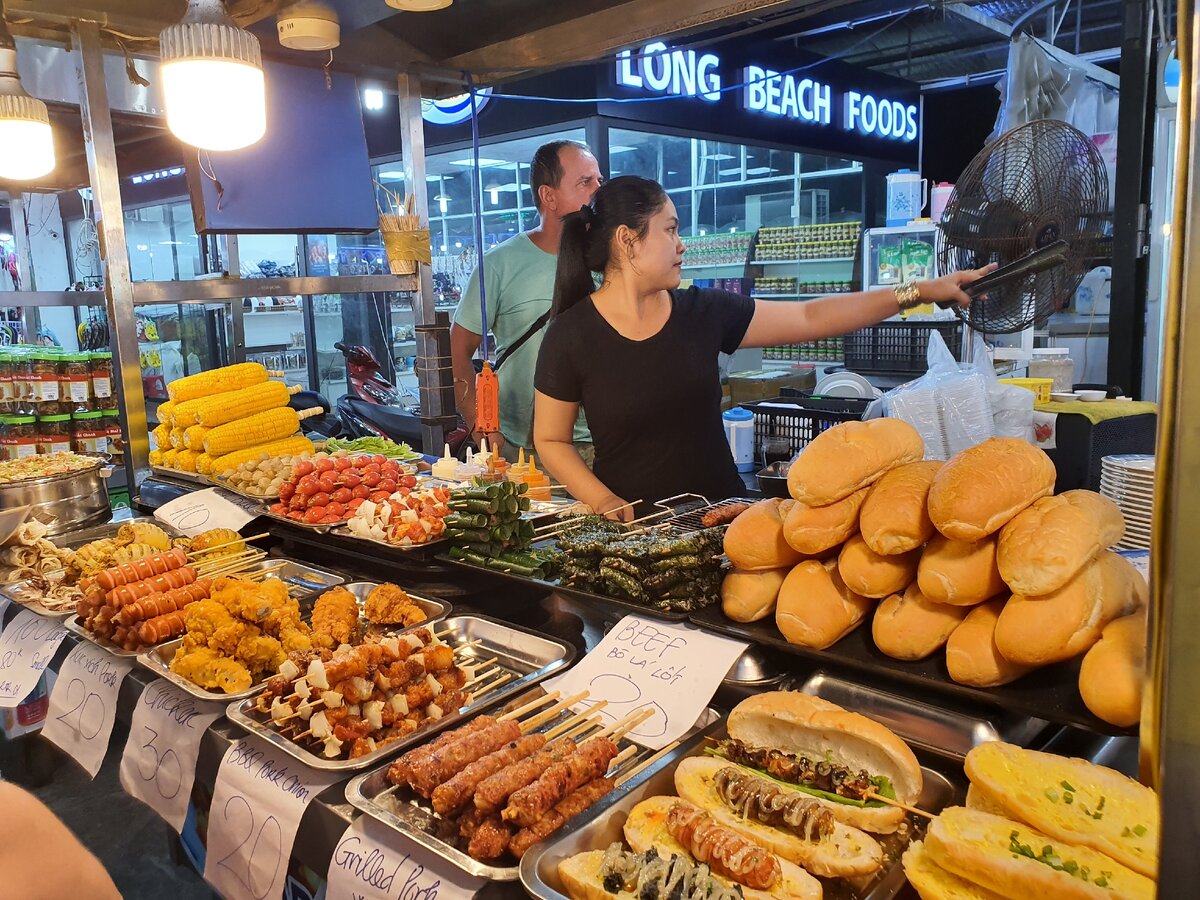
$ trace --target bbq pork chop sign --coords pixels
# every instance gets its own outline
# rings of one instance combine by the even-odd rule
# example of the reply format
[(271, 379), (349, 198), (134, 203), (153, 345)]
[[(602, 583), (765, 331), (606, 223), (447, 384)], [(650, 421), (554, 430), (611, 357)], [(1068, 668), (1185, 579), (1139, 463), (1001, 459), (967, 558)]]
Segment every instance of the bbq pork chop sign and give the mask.
[(655, 121), (701, 131), (738, 135), (747, 140), (793, 141), (817, 149), (837, 150), (849, 154), (898, 157), (915, 148), (919, 134), (918, 94), (915, 84), (859, 70), (835, 60), (825, 60), (799, 50), (778, 51), (768, 43), (726, 42), (698, 49), (672, 47), (660, 40), (618, 52), (606, 89), (622, 98), (679, 97), (680, 103), (601, 103), (602, 115)]

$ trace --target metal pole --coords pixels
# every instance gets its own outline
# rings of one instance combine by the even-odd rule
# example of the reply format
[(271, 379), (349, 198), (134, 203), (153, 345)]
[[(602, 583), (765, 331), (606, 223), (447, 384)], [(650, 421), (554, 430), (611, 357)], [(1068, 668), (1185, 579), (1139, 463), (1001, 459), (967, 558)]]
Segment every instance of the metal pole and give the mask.
[[(447, 418), (454, 413), (453, 403), (447, 404), (444, 391), (440, 390), (443, 372), (435, 367), (442, 365), (436, 326), (435, 299), (431, 267), (419, 263), (420, 292), (413, 300), (419, 393), (423, 421), (422, 440), (425, 451), (436, 454), (443, 445), (446, 422), (431, 421), (440, 418)], [(421, 107), (421, 88), (419, 76), (401, 72), (397, 77), (403, 163), (406, 191), (414, 201), (415, 211), (421, 221), (430, 222), (426, 178), (425, 140)], [(451, 375), (449, 399), (453, 401), (453, 379)]]
[(1200, 375), (1200, 320), (1184, 315), (1184, 298), (1200, 289), (1200, 146), (1197, 80), (1200, 76), (1200, 61), (1196, 54), (1200, 33), (1192, 0), (1182, 0), (1179, 6), (1179, 58), (1181, 66), (1173, 232), (1166, 306), (1161, 408), (1157, 446), (1157, 471), (1150, 570), (1152, 607), (1149, 694), (1143, 708), (1141, 743), (1143, 776), (1158, 790), (1162, 813), (1160, 896), (1185, 896), (1200, 877), (1200, 858), (1195, 849), (1195, 836), (1200, 830), (1200, 719), (1194, 703), (1195, 687), (1200, 681), (1200, 568), (1191, 557), (1200, 538), (1200, 433), (1195, 424), (1200, 413), (1200, 394), (1183, 390)]
[(130, 497), (134, 496), (140, 481), (148, 474), (149, 437), (138, 344), (131, 273), (127, 250), (111, 113), (109, 105), (99, 27), (94, 21), (77, 21), (72, 28), (72, 44), (77, 56), (76, 64), (80, 90), (80, 107), (90, 183), (93, 192), (94, 212), (104, 270), (105, 293), (110, 328), (115, 371), (120, 373), (120, 419), (127, 438), (125, 461)]

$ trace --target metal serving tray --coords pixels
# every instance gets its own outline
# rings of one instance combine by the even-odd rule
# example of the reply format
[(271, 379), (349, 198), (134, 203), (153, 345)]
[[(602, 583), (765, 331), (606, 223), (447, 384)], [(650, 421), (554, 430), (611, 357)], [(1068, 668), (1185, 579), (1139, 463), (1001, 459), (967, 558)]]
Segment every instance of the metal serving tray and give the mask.
[(476, 642), (468, 651), (471, 658), (478, 660), (495, 658), (497, 668), (514, 675), (514, 679), (470, 705), (429, 723), (403, 739), (355, 759), (326, 759), (278, 732), (271, 724), (270, 716), (258, 710), (254, 697), (231, 703), (226, 711), (230, 720), (261, 737), (307, 765), (317, 769), (341, 772), (357, 771), (374, 765), (428, 739), (445, 728), (454, 727), (479, 712), (504, 701), (571, 664), (576, 654), (574, 646), (484, 616), (464, 615), (445, 619), (438, 625), (446, 642), (458, 646)]
[[(427, 598), (415, 595), (405, 589), (410, 599), (425, 612), (427, 617), (424, 622), (412, 627), (418, 627), (438, 621), (446, 617), (452, 609), (451, 605), (441, 600)], [(343, 586), (357, 597), (361, 617), (364, 626), (369, 624), (365, 614), (365, 603), (368, 596), (374, 589), (387, 582), (372, 582), (362, 581), (349, 583)]]
[[(538, 900), (568, 900), (557, 871), (559, 861), (582, 852), (606, 848), (614, 842), (624, 843), (623, 828), (630, 812), (642, 800), (656, 796), (675, 796), (674, 773), (677, 762), (687, 757), (703, 755), (709, 737), (719, 740), (727, 735), (723, 721), (688, 740), (649, 771), (640, 775), (612, 802), (594, 807), (568, 824), (552, 837), (532, 847), (523, 857), (520, 867), (521, 881), (528, 893)], [(888, 900), (897, 896), (907, 883), (899, 857), (909, 842), (924, 837), (925, 820), (910, 815), (908, 835), (875, 835), (884, 848), (884, 864), (876, 878), (857, 889), (845, 878), (821, 878), (825, 900)], [(934, 814), (963, 800), (966, 788), (960, 762), (953, 763), (927, 756), (917, 750), (925, 782), (917, 806)]]
[(160, 477), (197, 485), (203, 487), (210, 487), (212, 483), (207, 475), (173, 469), (155, 465), (148, 466), (154, 474)]
[(78, 636), (92, 643), (116, 657), (133, 659), (146, 650), (128, 651), (90, 631), (86, 628), (78, 615), (70, 615), (63, 623), (64, 627)]
[(208, 482), (212, 485), (216, 486), (247, 499), (266, 505), (274, 502), (279, 499), (279, 493), (269, 494), (259, 494), (251, 493), (230, 485), (227, 478), (223, 475), (217, 475), (207, 476)]
[[(291, 587), (295, 587), (307, 592), (322, 592), (344, 583), (344, 576), (294, 560), (264, 556), (246, 567), (240, 574), (251, 574), (267, 569), (275, 569), (269, 574)], [(282, 568), (273, 568), (282, 564)]]
[[(53, 611), (44, 606), (39, 599), (42, 595), (31, 587), (30, 582), (24, 580), (0, 585), (0, 597), (4, 597), (21, 606), (46, 618), (55, 619), (65, 619), (75, 614), (75, 610), (73, 606), (61, 611)], [(62, 570), (46, 574), (48, 579), (53, 575), (61, 575)]]
[(261, 681), (243, 691), (230, 693), (205, 689), (171, 670), (170, 664), (183, 640), (182, 636), (167, 641), (139, 653), (136, 657), (138, 663), (152, 673), (169, 681), (187, 693), (202, 700), (213, 701), (230, 701), (251, 696), (261, 691), (262, 687)]
[(153, 524), (160, 528), (171, 538), (183, 537), (182, 533), (171, 526), (152, 517), (142, 516), (107, 523), (102, 525), (71, 531), (58, 536), (54, 541), (58, 546), (73, 549), (77, 549), (85, 544), (96, 540), (115, 537), (122, 526), (133, 524)]
[(318, 523), (312, 524), (294, 520), (269, 511), (265, 504), (260, 515), (273, 520), (287, 526), (322, 534), (328, 534), (332, 529), (344, 527), (345, 522), (335, 523)]
[[(507, 864), (491, 865), (476, 860), (437, 833), (443, 820), (431, 809), (429, 802), (408, 789), (393, 785), (387, 778), (388, 765), (353, 778), (346, 787), (347, 801), (356, 808), (406, 836), (469, 874), (495, 881), (516, 881), (520, 876), (520, 863), (508, 856)], [(634, 746), (639, 751), (609, 773), (618, 779), (623, 772), (631, 771), (655, 753), (623, 738), (617, 745), (621, 751)], [(576, 822), (590, 818), (609, 806), (627, 789), (622, 785), (572, 821)], [(666, 763), (660, 758), (645, 772), (640, 773), (631, 780), (630, 785), (636, 785)], [(541, 731), (547, 731), (564, 722), (570, 715), (569, 711), (542, 726)], [(704, 719), (714, 719), (718, 714), (710, 708)], [(689, 735), (700, 731), (699, 724)], [(569, 822), (563, 830), (572, 828)], [(528, 852), (533, 853), (538, 844)]]

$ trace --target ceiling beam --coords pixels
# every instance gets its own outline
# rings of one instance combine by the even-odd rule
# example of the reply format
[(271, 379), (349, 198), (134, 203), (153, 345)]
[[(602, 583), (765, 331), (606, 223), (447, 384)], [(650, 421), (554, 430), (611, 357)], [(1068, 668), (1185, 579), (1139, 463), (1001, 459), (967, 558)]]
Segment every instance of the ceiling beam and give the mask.
[(685, 5), (673, 0), (632, 0), (612, 7), (464, 53), (444, 61), (446, 67), (472, 72), (481, 83), (512, 77), (522, 71), (553, 68), (595, 60), (621, 48), (660, 37), (709, 28), (724, 21), (745, 18), (768, 8), (788, 5), (790, 0), (693, 0)]
[(1012, 38), (1013, 27), (1008, 23), (985, 14), (966, 3), (948, 3), (943, 7), (946, 12), (965, 20), (995, 32), (1007, 38)]

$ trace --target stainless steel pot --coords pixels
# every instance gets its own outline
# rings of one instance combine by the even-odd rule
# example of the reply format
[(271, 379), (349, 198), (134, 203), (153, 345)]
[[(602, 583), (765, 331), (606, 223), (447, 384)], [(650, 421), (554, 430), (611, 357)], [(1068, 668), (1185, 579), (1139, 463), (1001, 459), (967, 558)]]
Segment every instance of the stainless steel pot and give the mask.
[(28, 504), (33, 507), (29, 516), (45, 523), (51, 536), (82, 527), (105, 523), (111, 519), (112, 514), (106, 480), (113, 469), (98, 458), (95, 465), (82, 470), (10, 483), (0, 485), (0, 510)]

